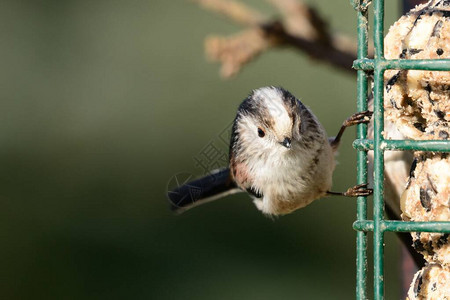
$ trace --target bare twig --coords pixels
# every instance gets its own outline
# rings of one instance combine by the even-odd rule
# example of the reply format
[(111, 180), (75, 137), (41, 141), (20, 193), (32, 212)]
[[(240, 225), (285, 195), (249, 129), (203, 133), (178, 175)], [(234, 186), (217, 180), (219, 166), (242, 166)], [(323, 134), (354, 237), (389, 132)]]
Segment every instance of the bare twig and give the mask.
[(250, 61), (270, 48), (285, 46), (293, 47), (318, 60), (324, 61), (340, 69), (353, 73), (351, 66), (356, 57), (356, 42), (349, 37), (342, 34), (330, 33), (326, 22), (315, 9), (297, 0), (268, 0), (283, 16), (282, 20), (270, 20), (259, 12), (237, 1), (217, 0), (193, 0), (201, 6), (207, 9), (223, 15), (235, 22), (246, 27), (246, 29), (234, 35), (228, 37), (218, 36), (212, 36), (207, 39), (205, 44), (206, 52), (209, 58), (222, 64), (221, 75), (226, 78), (230, 77), (238, 73), (242, 67)]
[(326, 43), (329, 39), (328, 25), (320, 16), (316, 10), (309, 6), (296, 0), (266, 0), (270, 3), (284, 16), (283, 23), (287, 32), (300, 37), (311, 40), (319, 40)]
[(215, 36), (207, 38), (205, 43), (206, 53), (209, 59), (213, 61), (220, 61), (222, 65), (220, 73), (222, 77), (227, 78), (231, 77), (240, 71), (243, 65), (244, 65), (270, 47), (271, 45), (269, 41), (265, 36), (263, 31), (257, 27), (242, 31), (235, 35), (228, 37), (217, 37)]
[(265, 21), (265, 16), (259, 12), (255, 10), (240, 2), (235, 1), (219, 0), (192, 0), (197, 3), (204, 8), (223, 15), (227, 17), (237, 23), (246, 26), (255, 26)]
[(335, 39), (331, 39), (325, 43), (293, 35), (286, 31), (282, 24), (278, 22), (271, 23), (273, 24), (264, 25), (264, 28), (269, 37), (273, 39), (277, 39), (280, 45), (287, 45), (292, 46), (306, 53), (311, 57), (317, 59), (328, 62), (334, 66), (346, 71), (349, 71), (353, 73), (352, 66), (353, 61), (356, 59), (356, 55), (353, 51), (339, 49), (335, 44)]

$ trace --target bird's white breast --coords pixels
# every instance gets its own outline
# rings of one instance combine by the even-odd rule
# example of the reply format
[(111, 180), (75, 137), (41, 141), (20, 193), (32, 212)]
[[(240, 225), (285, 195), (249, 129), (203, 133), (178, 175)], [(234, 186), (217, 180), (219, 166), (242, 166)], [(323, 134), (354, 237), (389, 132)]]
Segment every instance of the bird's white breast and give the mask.
[(324, 196), (331, 187), (333, 170), (335, 165), (333, 152), (326, 140), (321, 146), (321, 151), (305, 151), (298, 145), (287, 152), (281, 151), (275, 151), (270, 154), (270, 159), (264, 160), (258, 159), (250, 160), (248, 164), (251, 173), (255, 175), (253, 183), (254, 188), (263, 195), (263, 199), (255, 199), (255, 203), (259, 210), (267, 214), (272, 214), (276, 215), (289, 213), (299, 208), (306, 206), (316, 199)]

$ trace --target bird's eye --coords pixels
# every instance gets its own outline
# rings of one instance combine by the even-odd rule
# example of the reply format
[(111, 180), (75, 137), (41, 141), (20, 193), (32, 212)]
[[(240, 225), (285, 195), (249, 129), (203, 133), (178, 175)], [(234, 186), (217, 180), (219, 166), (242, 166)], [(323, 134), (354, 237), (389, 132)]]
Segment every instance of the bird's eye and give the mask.
[(265, 136), (265, 133), (263, 129), (259, 127), (258, 128), (258, 136), (261, 137), (261, 138)]

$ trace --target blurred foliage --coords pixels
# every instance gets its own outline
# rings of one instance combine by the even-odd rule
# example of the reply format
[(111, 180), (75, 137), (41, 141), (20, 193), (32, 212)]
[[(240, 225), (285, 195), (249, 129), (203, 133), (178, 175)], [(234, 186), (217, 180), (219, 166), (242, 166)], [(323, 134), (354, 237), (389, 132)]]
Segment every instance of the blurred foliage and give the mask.
[[(1, 71), (0, 148), (0, 234), (2, 242), (0, 249), (0, 296), (4, 299), (110, 299), (114, 298), (153, 299), (352, 299), (355, 291), (355, 234), (351, 226), (355, 216), (355, 199), (325, 198), (291, 215), (272, 220), (260, 215), (246, 195), (235, 195), (175, 217), (169, 210), (165, 196), (167, 181), (178, 172), (203, 173), (195, 166), (193, 158), (233, 120), (238, 105), (251, 89), (266, 85), (281, 85), (290, 90), (314, 111), (331, 135), (336, 133), (342, 121), (355, 111), (356, 79), (309, 59), (290, 49), (272, 51), (251, 64), (233, 80), (222, 81), (218, 74), (218, 66), (207, 62), (203, 54), (203, 40), (209, 33), (232, 33), (237, 27), (187, 1), (137, 0), (83, 1), (21, 1), (2, 1), (0, 13), (2, 44), (0, 48)], [(348, 1), (311, 1), (327, 16), (332, 27), (355, 35), (355, 14)], [(334, 190), (343, 190), (355, 183), (355, 151), (350, 147), (354, 134), (351, 129), (344, 138), (335, 175)], [(387, 298), (398, 298), (397, 257), (396, 238), (388, 233), (386, 266)], [(396, 4), (388, 1), (388, 24), (393, 22), (397, 13)], [(263, 2), (254, 0), (247, 2), (268, 13), (270, 6)]]

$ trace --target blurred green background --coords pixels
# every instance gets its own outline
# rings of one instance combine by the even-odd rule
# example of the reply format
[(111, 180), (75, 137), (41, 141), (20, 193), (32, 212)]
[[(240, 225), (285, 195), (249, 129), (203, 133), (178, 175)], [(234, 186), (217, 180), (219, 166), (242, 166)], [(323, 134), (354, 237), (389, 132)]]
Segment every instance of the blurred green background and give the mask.
[[(201, 175), (193, 159), (232, 121), (237, 107), (251, 89), (267, 85), (281, 85), (295, 94), (314, 111), (331, 135), (335, 134), (343, 120), (356, 110), (356, 79), (289, 49), (272, 50), (247, 66), (236, 78), (225, 81), (219, 78), (219, 65), (206, 62), (203, 51), (204, 38), (211, 33), (230, 34), (239, 31), (238, 27), (188, 1), (136, 0), (62, 1), (31, 1), (3, 0), (0, 11), (1, 36), (0, 183), (0, 275), (0, 298), (8, 299), (353, 299), (355, 289), (355, 233), (351, 227), (355, 217), (355, 200), (338, 197), (320, 200), (290, 215), (271, 220), (258, 212), (246, 195), (235, 195), (177, 216), (169, 212), (165, 192), (170, 178), (181, 171)], [(348, 1), (308, 0), (327, 17), (333, 29), (355, 36), (356, 15)], [(356, 153), (350, 146), (355, 134), (353, 128), (345, 135), (334, 178), (334, 190), (342, 191), (355, 183)], [(387, 299), (398, 298), (398, 244), (394, 236), (388, 232), (386, 265)], [(396, 1), (387, 1), (387, 26), (393, 23), (398, 12)], [(270, 15), (276, 14), (265, 1), (244, 1)]]

